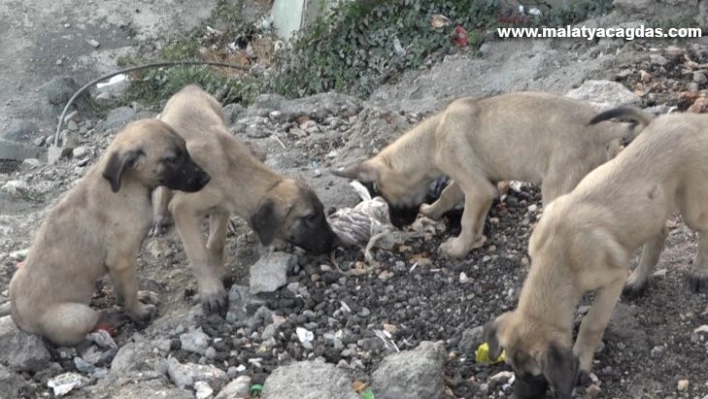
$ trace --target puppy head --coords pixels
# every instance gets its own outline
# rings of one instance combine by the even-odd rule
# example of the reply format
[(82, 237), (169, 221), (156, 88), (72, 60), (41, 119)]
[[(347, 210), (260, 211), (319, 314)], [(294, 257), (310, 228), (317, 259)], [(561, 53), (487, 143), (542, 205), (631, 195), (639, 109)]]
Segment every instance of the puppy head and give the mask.
[(193, 161), (186, 148), (185, 142), (173, 129), (163, 122), (155, 119), (143, 119), (130, 124), (117, 135), (113, 142), (106, 151), (107, 155), (103, 170), (103, 177), (110, 182), (112, 192), (119, 192), (122, 180), (128, 177), (140, 181), (143, 186), (153, 189), (158, 186), (165, 186), (171, 189), (189, 192), (195, 192), (200, 190), (210, 181), (210, 176), (199, 166)]
[(578, 360), (571, 349), (553, 329), (541, 324), (534, 318), (524, 316), (518, 309), (501, 315), (484, 326), (483, 337), (489, 346), (490, 358), (496, 359), (504, 349), (505, 353), (505, 362), (511, 366), (517, 378), (515, 385), (515, 393), (517, 398), (530, 398), (541, 397), (550, 385), (560, 399), (571, 399), (579, 368)]
[(398, 228), (411, 224), (416, 219), (420, 206), (423, 202), (428, 191), (431, 179), (409, 176), (392, 168), (386, 157), (378, 156), (369, 160), (351, 165), (341, 170), (333, 170), (332, 173), (337, 176), (357, 180), (364, 184), (371, 183), (374, 187), (374, 191), (383, 197), (388, 203), (391, 223)]
[(337, 243), (337, 237), (328, 223), (324, 213), (324, 207), (314, 191), (298, 180), (292, 179), (284, 179), (271, 189), (250, 218), (251, 227), (256, 231), (262, 244), (270, 245), (276, 237), (311, 252), (321, 254), (331, 251)]

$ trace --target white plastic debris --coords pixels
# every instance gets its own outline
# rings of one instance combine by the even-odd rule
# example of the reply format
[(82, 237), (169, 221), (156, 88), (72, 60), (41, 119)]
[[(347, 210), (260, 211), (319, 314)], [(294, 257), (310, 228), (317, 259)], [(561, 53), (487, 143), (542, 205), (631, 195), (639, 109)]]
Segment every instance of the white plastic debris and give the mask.
[(344, 246), (367, 246), (372, 238), (381, 233), (396, 229), (390, 224), (388, 205), (384, 199), (379, 196), (372, 198), (366, 188), (360, 182), (353, 180), (350, 184), (362, 200), (359, 204), (352, 208), (349, 207), (340, 209), (329, 217), (329, 222), (332, 228)]
[(108, 82), (101, 83), (97, 83), (96, 86), (99, 89), (104, 88), (102, 87), (110, 86), (124, 82), (127, 80), (127, 75), (123, 74), (119, 74), (119, 75), (114, 76), (107, 81)]
[(81, 386), (87, 379), (81, 375), (73, 372), (70, 372), (59, 375), (52, 379), (47, 382), (48, 387), (52, 388), (55, 396), (61, 396), (65, 395), (75, 388)]
[(301, 343), (310, 342), (314, 340), (314, 334), (310, 331), (306, 329), (301, 327), (297, 327), (296, 329), (296, 333), (298, 337), (298, 338)]
[(704, 333), (708, 332), (708, 325), (702, 325), (694, 330), (694, 333)]

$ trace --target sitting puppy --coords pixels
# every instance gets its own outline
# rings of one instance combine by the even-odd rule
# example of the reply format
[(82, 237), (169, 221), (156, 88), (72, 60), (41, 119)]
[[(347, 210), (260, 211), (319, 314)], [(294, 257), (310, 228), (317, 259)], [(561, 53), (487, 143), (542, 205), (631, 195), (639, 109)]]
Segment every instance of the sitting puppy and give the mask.
[[(542, 199), (545, 206), (558, 196), (571, 191), (586, 174), (619, 152), (621, 138), (633, 138), (639, 130), (627, 123), (608, 123), (588, 127), (587, 122), (597, 113), (591, 104), (552, 94), (529, 92), (518, 92), (482, 99), (464, 98), (453, 101), (445, 110), (425, 120), (369, 160), (332, 172), (336, 175), (374, 184), (389, 204), (392, 223), (399, 227), (414, 220), (419, 209), (426, 216), (437, 220), (464, 198), (461, 234), (441, 244), (440, 253), (450, 258), (463, 258), (472, 250), (482, 246), (486, 240), (483, 232), (486, 216), (498, 192), (496, 186), (499, 181), (515, 180), (542, 184)], [(431, 205), (422, 203), (431, 182), (445, 174), (454, 181), (444, 189), (439, 199)], [(628, 115), (636, 122), (645, 126), (653, 117), (638, 110)]]
[[(188, 85), (169, 100), (159, 118), (173, 127), (186, 141), (190, 152), (212, 177), (211, 182), (198, 193), (175, 193), (173, 198), (168, 189), (160, 189), (156, 201), (155, 224), (163, 223), (171, 214), (187, 255), (196, 274), (202, 303), (205, 312), (225, 315), (228, 309), (228, 296), (224, 286), (226, 271), (224, 264), (224, 249), (229, 218), (233, 213), (246, 220), (257, 234), (263, 245), (269, 245), (277, 238), (318, 254), (327, 253), (336, 245), (337, 239), (326, 219), (323, 206), (315, 193), (301, 181), (281, 176), (254, 157), (251, 150), (227, 130), (220, 103), (197, 85)], [(201, 235), (200, 226), (203, 216), (210, 216), (210, 233), (206, 246)]]
[[(698, 249), (689, 277), (690, 287), (695, 290), (708, 288), (708, 139), (708, 116), (696, 114), (674, 114), (657, 117), (638, 138), (612, 160), (589, 173), (571, 193), (556, 198), (546, 209), (530, 238), (529, 251), (532, 262), (528, 276), (521, 291), (517, 309), (503, 314), (485, 326), (484, 335), (490, 346), (490, 356), (497, 356), (502, 349), (506, 349), (506, 358), (519, 378), (529, 381), (543, 373), (560, 398), (570, 398), (576, 379), (576, 371), (584, 379), (591, 370), (593, 356), (623, 290), (634, 291), (644, 288), (658, 260), (668, 234), (666, 221), (675, 210), (679, 211), (688, 227), (698, 233)], [(574, 347), (572, 344), (574, 311), (583, 294), (595, 291), (594, 303), (583, 320)], [(621, 108), (599, 114), (591, 123), (634, 113), (632, 108)], [(644, 250), (639, 264), (629, 278), (631, 254), (642, 245)]]
[[(136, 323), (143, 324), (151, 320), (157, 309), (151, 304), (142, 304), (141, 300), (155, 300), (146, 292), (139, 292), (136, 274), (136, 261), (142, 242), (151, 226), (152, 208), (150, 198), (152, 191), (159, 186), (192, 192), (202, 189), (210, 181), (210, 176), (191, 159), (183, 139), (164, 123), (152, 118), (131, 123), (118, 133), (101, 158), (87, 173), (55, 206), (40, 227), (23, 266), (14, 273), (9, 286), (12, 318), (21, 330), (43, 336), (57, 345), (75, 345), (81, 342), (89, 332), (99, 328), (111, 330), (123, 323), (126, 315)], [(125, 312), (111, 310), (96, 312), (88, 306), (95, 290), (95, 281), (107, 273), (111, 277), (119, 301)]]

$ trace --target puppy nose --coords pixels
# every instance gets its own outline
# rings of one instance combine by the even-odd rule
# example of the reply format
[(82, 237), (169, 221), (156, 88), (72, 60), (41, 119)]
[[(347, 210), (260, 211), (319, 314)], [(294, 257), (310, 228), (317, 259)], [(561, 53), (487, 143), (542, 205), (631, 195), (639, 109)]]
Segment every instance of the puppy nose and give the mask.
[(209, 174), (205, 173), (203, 173), (201, 177), (200, 182), (204, 185), (208, 184), (210, 182), (211, 178), (211, 177)]

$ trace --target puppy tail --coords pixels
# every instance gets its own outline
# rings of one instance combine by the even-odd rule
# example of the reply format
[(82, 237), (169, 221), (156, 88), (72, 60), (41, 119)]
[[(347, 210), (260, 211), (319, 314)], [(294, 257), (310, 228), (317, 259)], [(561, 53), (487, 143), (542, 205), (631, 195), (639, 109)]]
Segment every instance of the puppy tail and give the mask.
[(588, 122), (588, 126), (616, 118), (624, 118), (628, 119), (633, 123), (628, 127), (629, 134), (624, 135), (624, 139), (631, 141), (655, 119), (653, 115), (641, 109), (634, 107), (618, 107), (600, 113), (594, 117)]

